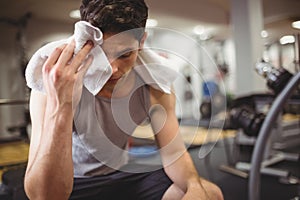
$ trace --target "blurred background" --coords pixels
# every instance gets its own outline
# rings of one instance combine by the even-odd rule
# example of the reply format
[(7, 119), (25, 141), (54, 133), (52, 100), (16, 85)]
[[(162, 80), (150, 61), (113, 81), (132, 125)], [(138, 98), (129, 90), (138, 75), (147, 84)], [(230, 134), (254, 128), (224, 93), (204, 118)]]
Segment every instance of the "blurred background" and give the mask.
[[(199, 107), (208, 93), (204, 90), (211, 83), (217, 85), (219, 90), (231, 97), (237, 97), (254, 93), (268, 91), (264, 80), (254, 71), (255, 63), (263, 59), (276, 67), (284, 67), (292, 72), (297, 70), (299, 53), (296, 47), (299, 30), (291, 25), (300, 19), (300, 1), (296, 0), (190, 0), (181, 1), (167, 0), (160, 1), (147, 0), (149, 8), (149, 20), (147, 24), (149, 36), (147, 41), (150, 46), (173, 51), (165, 51), (160, 53), (176, 62), (183, 78), (175, 84), (180, 105), (177, 109), (179, 118), (199, 118)], [(81, 0), (0, 0), (0, 30), (1, 34), (0, 43), (0, 99), (17, 100), (27, 100), (29, 93), (24, 80), (24, 72), (27, 62), (36, 50), (48, 42), (68, 37), (72, 34), (74, 24), (78, 19), (78, 8)], [(24, 109), (27, 105), (20, 102), (15, 102), (9, 105), (4, 102), (0, 109), (0, 136), (5, 136), (8, 127), (23, 123), (24, 119)]]
[[(180, 125), (182, 136), (190, 151), (201, 176), (213, 181), (222, 188), (226, 200), (247, 199), (248, 172), (251, 168), (250, 158), (261, 127), (274, 100), (292, 77), (300, 70), (299, 62), (300, 52), (300, 0), (160, 0), (145, 0), (149, 8), (149, 19), (147, 23), (148, 38), (146, 42), (147, 47), (157, 50), (159, 54), (169, 59), (180, 74), (174, 84), (177, 99), (176, 112)], [(30, 91), (25, 82), (24, 73), (27, 63), (35, 52), (46, 43), (69, 37), (73, 34), (74, 25), (79, 19), (80, 0), (0, 0), (0, 174), (7, 171), (0, 181), (0, 199), (23, 199), (15, 193), (25, 196), (21, 185), (25, 167), (15, 170), (9, 167), (20, 165), (26, 166), (30, 135), (30, 121), (28, 106)], [(300, 84), (272, 124), (272, 135), (265, 146), (263, 170), (264, 178), (262, 182), (262, 199), (299, 199), (300, 193), (299, 186), (300, 136)], [(138, 127), (131, 144), (133, 157), (139, 157), (134, 153), (146, 151), (139, 162), (152, 164), (160, 161), (158, 155), (152, 155), (146, 147), (156, 148), (152, 138), (143, 134), (152, 134), (151, 127)], [(203, 146), (210, 155), (201, 157), (199, 148)]]
[[(178, 118), (199, 118), (199, 108), (208, 94), (205, 90), (214, 86), (230, 97), (237, 97), (257, 92), (264, 92), (268, 90), (264, 80), (254, 71), (255, 63), (263, 59), (276, 67), (284, 67), (293, 72), (297, 70), (296, 66), (299, 62), (299, 53), (297, 49), (297, 39), (300, 17), (300, 0), (193, 0), (179, 1), (165, 0), (161, 1), (147, 0), (149, 8), (148, 33), (148, 45), (155, 48), (162, 49), (162, 55), (171, 59), (176, 63), (183, 77), (174, 84), (177, 92), (178, 104), (177, 110)], [(0, 99), (17, 100), (27, 100), (29, 95), (24, 79), (24, 70), (28, 61), (35, 51), (43, 45), (52, 41), (68, 37), (73, 33), (74, 23), (79, 20), (78, 9), (81, 0), (0, 0), (0, 29), (1, 33), (0, 44), (0, 67), (1, 71), (0, 78)], [(8, 127), (24, 123), (24, 105), (20, 102), (12, 102), (9, 106), (4, 102), (0, 109), (0, 136), (6, 136)]]

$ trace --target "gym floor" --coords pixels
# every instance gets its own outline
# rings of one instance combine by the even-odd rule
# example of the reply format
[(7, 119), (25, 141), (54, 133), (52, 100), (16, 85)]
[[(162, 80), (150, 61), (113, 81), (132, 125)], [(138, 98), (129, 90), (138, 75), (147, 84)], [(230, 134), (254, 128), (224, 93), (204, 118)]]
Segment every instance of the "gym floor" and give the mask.
[[(215, 147), (212, 151), (210, 157), (208, 165), (197, 157), (199, 148), (191, 149), (189, 150), (196, 164), (197, 169), (200, 175), (212, 181), (218, 185), (222, 189), (224, 196), (225, 200), (244, 200), (248, 199), (248, 179), (224, 172), (220, 170), (220, 166), (227, 163), (227, 159), (225, 153), (224, 147), (224, 143), (220, 141)], [(279, 178), (263, 175), (261, 177), (261, 185), (260, 190), (261, 196), (260, 200), (284, 200), (299, 199), (300, 193), (300, 185), (298, 184), (291, 185), (279, 183)], [(281, 163), (273, 167), (276, 167), (289, 170), (295, 177), (300, 177), (300, 161), (296, 162), (285, 162)], [(244, 151), (241, 153), (246, 155), (243, 161), (250, 160), (248, 157), (249, 153)], [(299, 148), (298, 151), (299, 154)]]
[[(217, 184), (222, 189), (225, 200), (244, 200), (248, 199), (248, 179), (221, 171), (219, 166), (228, 164), (227, 159), (224, 140), (219, 140), (211, 151), (208, 156), (203, 159), (199, 159), (199, 153), (201, 148), (206, 147), (208, 144), (192, 146), (188, 149), (194, 161), (199, 174), (203, 177)], [(300, 186), (296, 184), (281, 183), (277, 177), (262, 175), (261, 178), (261, 200), (298, 200), (300, 193)], [(5, 144), (0, 144), (0, 162), (3, 161), (3, 153), (11, 151), (10, 155), (17, 158), (11, 162), (15, 162), (19, 159), (22, 164), (22, 159), (26, 158), (28, 147), (26, 144), (9, 143)], [(131, 160), (136, 163), (151, 164), (160, 164), (160, 159), (158, 154), (150, 154), (147, 156), (142, 157), (132, 156)], [(300, 161), (296, 162), (283, 162), (275, 166), (281, 168), (289, 170), (293, 176), (300, 177)], [(249, 149), (241, 149), (241, 154), (244, 160), (249, 160)], [(232, 143), (234, 139), (230, 138), (227, 138), (226, 142)], [(15, 200), (6, 196), (4, 200)], [(1, 188), (0, 191), (0, 199), (2, 200), (1, 193)], [(147, 145), (151, 145), (150, 141)], [(299, 152), (299, 148), (295, 150)], [(17, 163), (10, 163), (14, 165)], [(3, 150), (5, 146), (5, 151)]]
[[(224, 200), (244, 200), (248, 199), (248, 179), (224, 172), (220, 168), (221, 165), (226, 165), (228, 164), (224, 146), (224, 140), (220, 140), (214, 147), (208, 156), (203, 159), (199, 159), (199, 151), (206, 145), (199, 146), (195, 146), (188, 149), (193, 159), (200, 176), (209, 180), (213, 182), (219, 186), (222, 190), (224, 195)], [(286, 184), (280, 182), (279, 179), (280, 178), (263, 175), (261, 177), (261, 200), (298, 200), (300, 195), (300, 184)], [(300, 161), (296, 162), (283, 162), (274, 166), (283, 169), (289, 170), (293, 176), (300, 177)], [(144, 158), (136, 158), (135, 162), (140, 163), (158, 164), (160, 159), (158, 155), (154, 155)], [(250, 161), (250, 153), (251, 149), (242, 149), (240, 156), (243, 161)], [(230, 138), (226, 142), (232, 143), (234, 139)], [(297, 149), (298, 154), (300, 149)]]

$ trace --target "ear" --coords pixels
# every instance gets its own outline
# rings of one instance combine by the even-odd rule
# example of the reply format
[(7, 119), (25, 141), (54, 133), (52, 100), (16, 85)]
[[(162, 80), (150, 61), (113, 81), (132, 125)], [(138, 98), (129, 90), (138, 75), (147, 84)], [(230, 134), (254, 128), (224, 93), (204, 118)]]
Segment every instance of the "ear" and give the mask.
[(145, 41), (146, 41), (148, 35), (147, 32), (144, 32), (144, 33), (140, 41), (139, 46), (139, 50), (143, 49)]

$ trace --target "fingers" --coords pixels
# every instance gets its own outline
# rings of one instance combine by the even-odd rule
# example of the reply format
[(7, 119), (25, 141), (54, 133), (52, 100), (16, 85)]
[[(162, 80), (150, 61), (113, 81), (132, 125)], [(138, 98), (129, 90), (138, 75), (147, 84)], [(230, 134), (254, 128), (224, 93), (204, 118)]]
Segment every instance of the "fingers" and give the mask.
[(56, 48), (50, 55), (46, 61), (43, 68), (44, 71), (48, 71), (48, 73), (51, 69), (57, 62), (64, 49), (66, 46), (66, 44), (62, 45), (61, 46)]
[[(93, 43), (89, 40), (74, 58), (73, 58), (75, 46), (75, 43), (73, 39), (69, 44), (66, 44), (59, 47), (55, 49), (47, 60), (44, 66), (45, 66), (45, 70), (49, 71), (54, 65), (58, 68), (64, 68), (67, 66), (71, 67), (68, 69), (71, 70), (75, 73), (78, 72), (79, 68), (82, 67), (88, 66), (92, 63), (88, 63), (93, 61), (90, 61), (92, 60), (86, 61), (84, 65), (83, 63), (91, 49), (93, 48)], [(73, 61), (70, 63), (71, 59)]]
[(60, 66), (66, 66), (73, 56), (75, 47), (75, 41), (73, 40), (68, 44), (66, 45), (68, 46), (66, 46), (61, 54), (61, 55), (58, 60), (57, 63)]
[(92, 59), (90, 58), (82, 65), (83, 62), (86, 58), (88, 54), (91, 50), (93, 47), (93, 43), (90, 41), (89, 40), (74, 58), (73, 57), (72, 63), (72, 67), (74, 71), (74, 73), (78, 72), (80, 67), (84, 66), (85, 67), (90, 65), (92, 61)]

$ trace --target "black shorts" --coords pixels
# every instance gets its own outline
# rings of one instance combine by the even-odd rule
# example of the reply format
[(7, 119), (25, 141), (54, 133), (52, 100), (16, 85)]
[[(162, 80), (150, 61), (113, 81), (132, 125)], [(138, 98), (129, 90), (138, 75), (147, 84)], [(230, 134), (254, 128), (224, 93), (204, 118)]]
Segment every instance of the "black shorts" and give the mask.
[(70, 200), (133, 200), (160, 200), (163, 196), (165, 192), (172, 184), (172, 182), (166, 174), (162, 168), (157, 168), (153, 171), (149, 170), (147, 172), (135, 173), (125, 172), (121, 170), (112, 173), (107, 175), (99, 176), (88, 178), (75, 178), (74, 181), (73, 191), (71, 195)]

